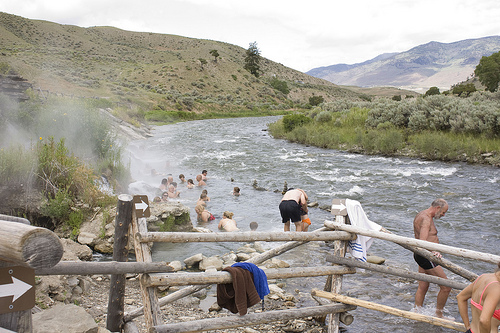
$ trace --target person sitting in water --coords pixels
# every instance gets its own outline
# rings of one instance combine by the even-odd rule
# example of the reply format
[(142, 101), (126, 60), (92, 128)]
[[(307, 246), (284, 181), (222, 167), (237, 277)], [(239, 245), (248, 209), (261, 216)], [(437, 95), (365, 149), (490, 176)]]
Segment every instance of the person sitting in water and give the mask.
[(234, 213), (226, 211), (223, 213), (223, 217), (220, 221), (218, 225), (218, 229), (229, 232), (236, 231), (240, 231), (237, 227), (236, 222), (232, 217), (234, 216)]
[(168, 193), (168, 197), (171, 198), (175, 198), (179, 197), (180, 193), (181, 192), (176, 191), (175, 186), (172, 184), (169, 185)]
[(207, 181), (207, 172), (208, 174), (207, 170), (202, 170), (202, 177), (203, 181)]
[(161, 201), (164, 202), (168, 201), (168, 196), (169, 198), (168, 191), (164, 191), (162, 194)]
[(258, 223), (254, 221), (250, 223), (250, 230), (253, 231), (257, 230), (258, 226)]
[(182, 174), (180, 174), (179, 177), (181, 183), (187, 182), (186, 181), (185, 176)]
[(188, 179), (187, 182), (187, 188), (190, 189), (194, 188), (195, 186), (194, 181), (192, 179)]
[(159, 187), (160, 190), (165, 191), (168, 189), (168, 185), (167, 187), (168, 182), (167, 178), (163, 178)]
[(206, 207), (207, 205), (207, 203), (205, 202), (209, 201), (209, 199), (207, 195), (205, 194), (207, 193), (201, 193), (200, 196), (199, 200), (197, 201), (196, 205), (202, 205)]
[(203, 181), (202, 175), (200, 174), (196, 176), (196, 179), (198, 183), (197, 186), (203, 186), (207, 184), (205, 183), (207, 182)]
[(232, 195), (236, 196), (240, 196), (240, 188), (238, 187), (234, 187), (233, 190)]
[(208, 211), (207, 211), (203, 205), (197, 205), (195, 208), (195, 210), (197, 214), (197, 221), (200, 222), (208, 222), (213, 220), (216, 218)]
[(207, 196), (207, 197), (206, 201), (210, 201), (210, 197), (208, 197), (208, 192), (206, 189), (203, 189), (201, 193), (204, 194), (206, 194)]

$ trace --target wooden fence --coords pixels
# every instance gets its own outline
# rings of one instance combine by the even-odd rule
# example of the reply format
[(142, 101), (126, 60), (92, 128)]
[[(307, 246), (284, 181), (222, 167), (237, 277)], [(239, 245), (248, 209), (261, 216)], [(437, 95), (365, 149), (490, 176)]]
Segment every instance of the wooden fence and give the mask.
[[(62, 247), (58, 237), (47, 229), (30, 226), (26, 220), (0, 215), (0, 266), (19, 265), (33, 269), (37, 275), (56, 275), (111, 274), (111, 278), (106, 327), (113, 332), (122, 331), (126, 333), (139, 332), (133, 320), (140, 316), (144, 316), (148, 332), (197, 332), (254, 325), (311, 316), (321, 320), (327, 318), (328, 332), (339, 332), (340, 321), (348, 326), (353, 320), (352, 314), (347, 313), (358, 306), (460, 331), (466, 331), (463, 324), (443, 319), (418, 314), (341, 295), (343, 274), (356, 274), (356, 267), (391, 275), (425, 281), (463, 290), (467, 283), (427, 275), (386, 266), (366, 263), (345, 257), (347, 241), (362, 235), (393, 242), (436, 262), (471, 282), (478, 276), (444, 259), (436, 259), (429, 250), (497, 264), (500, 260), (499, 256), (414, 239), (395, 235), (385, 230), (379, 232), (366, 230), (350, 225), (347, 214), (335, 211), (334, 221), (325, 221), (324, 227), (310, 233), (296, 232), (174, 233), (148, 232), (145, 217), (137, 218), (133, 205), (133, 196), (121, 194), (118, 198), (113, 262), (58, 262), (62, 256)], [(325, 258), (332, 266), (267, 269), (266, 274), (269, 279), (280, 279), (316, 276), (326, 276), (324, 290), (311, 289), (311, 294), (318, 302), (319, 306), (248, 314), (244, 316), (232, 315), (225, 317), (164, 324), (161, 312), (162, 307), (213, 284), (232, 283), (232, 278), (228, 272), (201, 272), (197, 273), (175, 272), (164, 262), (151, 262), (151, 242), (251, 242), (255, 241), (281, 242), (285, 243), (253, 257), (247, 261), (257, 265), (311, 241), (328, 241), (334, 244), (332, 253)], [(124, 313), (125, 277), (126, 273), (139, 273), (142, 299), (144, 306)], [(31, 310), (16, 313), (0, 314), (0, 327), (17, 332), (31, 333)], [(182, 289), (158, 299), (157, 286), (186, 286)], [(127, 262), (128, 248), (130, 233), (133, 238), (137, 262)]]

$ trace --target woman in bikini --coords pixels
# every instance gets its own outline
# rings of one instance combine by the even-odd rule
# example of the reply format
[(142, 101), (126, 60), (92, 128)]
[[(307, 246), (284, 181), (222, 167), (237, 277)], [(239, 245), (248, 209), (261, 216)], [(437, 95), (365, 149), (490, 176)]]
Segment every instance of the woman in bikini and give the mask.
[(223, 213), (223, 217), (220, 221), (218, 225), (218, 229), (229, 232), (236, 231), (240, 231), (237, 227), (236, 222), (232, 217), (234, 216), (234, 213), (226, 211)]
[[(500, 262), (496, 272), (481, 275), (472, 283), (460, 292), (457, 296), (458, 306), (460, 314), (468, 333), (497, 333), (500, 322)], [(469, 321), (467, 301), (471, 298), (471, 306), (472, 320)]]
[(197, 212), (197, 218), (198, 222), (208, 222), (213, 220), (216, 218), (208, 211), (204, 209), (206, 208), (202, 205), (197, 205), (195, 208), (196, 214)]

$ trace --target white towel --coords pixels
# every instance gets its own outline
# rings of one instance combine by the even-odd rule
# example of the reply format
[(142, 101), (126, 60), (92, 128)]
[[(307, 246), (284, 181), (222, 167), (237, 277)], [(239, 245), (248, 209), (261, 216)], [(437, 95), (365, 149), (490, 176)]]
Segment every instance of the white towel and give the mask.
[[(369, 220), (364, 211), (361, 205), (358, 201), (354, 200), (346, 199), (346, 207), (347, 211), (351, 224), (351, 225), (359, 227), (370, 230), (380, 231), (383, 227), (376, 223)], [(367, 251), (373, 242), (373, 238), (367, 236), (357, 235), (357, 239), (349, 241), (348, 245), (348, 249), (352, 256), (357, 259), (361, 261), (366, 262)]]

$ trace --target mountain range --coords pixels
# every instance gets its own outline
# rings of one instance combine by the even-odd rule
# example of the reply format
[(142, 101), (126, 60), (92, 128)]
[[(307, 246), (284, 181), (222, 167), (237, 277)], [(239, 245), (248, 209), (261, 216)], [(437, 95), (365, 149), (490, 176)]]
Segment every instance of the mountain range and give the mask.
[(421, 45), (400, 53), (385, 53), (365, 62), (353, 64), (339, 64), (311, 69), (306, 74), (327, 80), (338, 85), (364, 87), (389, 86), (421, 92), (425, 92), (429, 88), (435, 86), (443, 90), (449, 90), (452, 85), (465, 81), (473, 76), (474, 70), (482, 56), (489, 56), (493, 53), (500, 51), (500, 36), (491, 36), (481, 38), (464, 40), (451, 43), (442, 43), (434, 41)]

